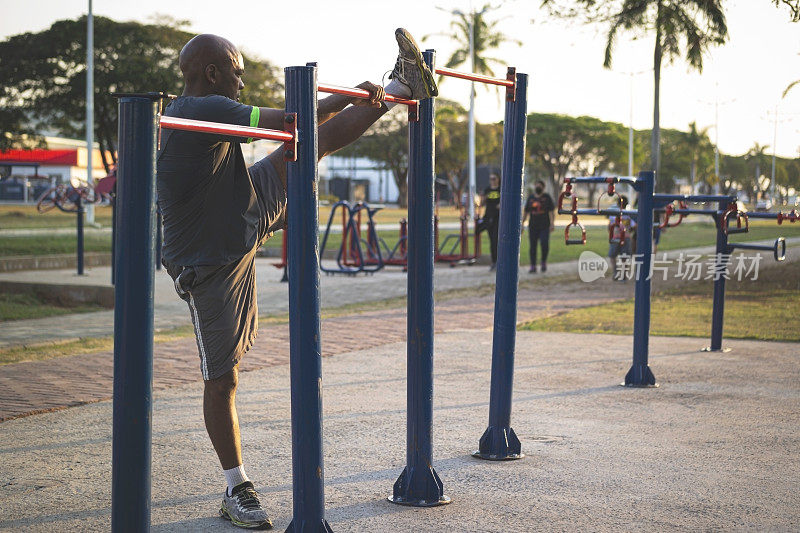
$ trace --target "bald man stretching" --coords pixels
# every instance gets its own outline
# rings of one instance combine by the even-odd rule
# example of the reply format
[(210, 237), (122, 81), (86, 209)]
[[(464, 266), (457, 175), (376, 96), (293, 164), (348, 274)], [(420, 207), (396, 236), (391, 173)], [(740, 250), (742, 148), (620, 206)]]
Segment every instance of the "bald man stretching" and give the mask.
[[(240, 358), (252, 345), (258, 331), (254, 259), (257, 249), (278, 229), (282, 228), (286, 201), (286, 171), (282, 147), (248, 169), (244, 162), (239, 138), (164, 129), (158, 156), (157, 192), (164, 225), (163, 261), (180, 297), (188, 303), (196, 337), (204, 385), (203, 408), (205, 426), (221, 464), (228, 485), (219, 514), (241, 528), (266, 529), (273, 527), (243, 466), (239, 426), (235, 403)], [(243, 57), (233, 44), (220, 37), (206, 34), (193, 37), (180, 52), (180, 65), (185, 84), (183, 94), (168, 105), (164, 115), (279, 130), (283, 128), (284, 110), (247, 106), (238, 102), (244, 71)], [(355, 141), (394, 104), (383, 103), (384, 88), (366, 81), (358, 86), (371, 94), (370, 99), (357, 99), (340, 95), (330, 96), (318, 102), (318, 151), (320, 159)], [(402, 28), (395, 32), (400, 51), (386, 92), (414, 100), (437, 96), (436, 84), (412, 37)]]

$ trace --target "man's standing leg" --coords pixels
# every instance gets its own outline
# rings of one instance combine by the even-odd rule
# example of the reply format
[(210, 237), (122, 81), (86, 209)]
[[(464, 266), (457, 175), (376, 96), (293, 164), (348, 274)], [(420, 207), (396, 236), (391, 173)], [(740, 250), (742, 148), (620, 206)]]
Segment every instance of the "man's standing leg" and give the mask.
[[(236, 389), (238, 384), (238, 367), (234, 367), (231, 371), (218, 378), (204, 381), (203, 410), (205, 424), (208, 434), (220, 461), (222, 467), (226, 472), (242, 465), (241, 444), (238, 417), (235, 404)], [(229, 483), (229, 490), (247, 480), (242, 468), (242, 479), (233, 484)]]

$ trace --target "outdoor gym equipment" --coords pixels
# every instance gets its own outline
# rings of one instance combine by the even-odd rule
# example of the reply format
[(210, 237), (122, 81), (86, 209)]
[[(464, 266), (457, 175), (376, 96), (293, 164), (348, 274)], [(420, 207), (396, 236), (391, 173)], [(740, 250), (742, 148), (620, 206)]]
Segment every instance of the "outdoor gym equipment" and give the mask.
[[(784, 237), (779, 237), (772, 246), (747, 243), (729, 243), (728, 234), (739, 233), (740, 225), (743, 217), (745, 222), (745, 228), (749, 228), (749, 218), (775, 220), (780, 224), (785, 220), (792, 222), (798, 219), (797, 213), (793, 211), (786, 215), (782, 213), (749, 213), (738, 212), (736, 201), (726, 203), (721, 201), (718, 205), (718, 212), (715, 216), (718, 227), (716, 245), (717, 268), (723, 268), (731, 253), (737, 249), (744, 250), (771, 251), (776, 261), (783, 261), (785, 257), (785, 241)], [(710, 344), (704, 351), (726, 351), (722, 346), (724, 315), (725, 285), (726, 281), (725, 276), (717, 276), (714, 282), (711, 335)], [(732, 216), (736, 216), (737, 228), (731, 228), (728, 222)]]
[[(480, 256), (481, 252), (481, 241), (478, 229), (480, 218), (475, 216), (473, 222), (474, 226), (474, 230), (472, 234), (469, 233), (469, 217), (465, 211), (459, 218), (459, 234), (448, 234), (440, 244), (439, 218), (436, 214), (434, 219), (435, 247), (435, 262), (448, 262), (452, 268), (458, 265), (471, 265), (476, 263)], [(473, 240), (473, 253), (469, 254), (469, 240), (471, 236)]]
[[(792, 222), (799, 218), (794, 210), (787, 214), (781, 213), (755, 213), (740, 211), (735, 196), (706, 196), (656, 195), (656, 211), (664, 210), (666, 220), (675, 212), (681, 216), (694, 215), (706, 215), (712, 217), (717, 226), (715, 257), (716, 261), (714, 267), (716, 272), (723, 272), (734, 250), (751, 250), (772, 252), (774, 259), (779, 262), (785, 260), (785, 239), (781, 236), (771, 245), (765, 245), (749, 243), (731, 243), (728, 239), (729, 235), (745, 233), (749, 230), (749, 218), (777, 220), (779, 225), (785, 220)], [(724, 275), (715, 276), (710, 343), (703, 351), (723, 351), (722, 344), (724, 316), (724, 299), (726, 279)], [(687, 202), (708, 203), (717, 203), (717, 208), (698, 209), (687, 207)], [(678, 207), (669, 208), (674, 202), (678, 202)]]
[[(572, 214), (572, 220), (565, 233), (566, 244), (585, 244), (585, 230), (583, 242), (569, 236), (569, 226), (581, 227), (577, 215), (598, 215), (615, 217), (614, 225), (618, 224), (621, 217), (626, 216), (636, 220), (641, 229), (643, 221), (652, 221), (654, 213), (664, 213), (663, 221), (653, 224), (652, 231), (638, 231), (636, 256), (640, 258), (635, 283), (633, 364), (624, 381), (625, 386), (656, 386), (656, 381), (648, 365), (650, 310), (650, 276), (652, 261), (653, 234), (666, 228), (678, 226), (686, 215), (710, 215), (717, 225), (716, 270), (724, 269), (726, 258), (736, 249), (771, 251), (777, 261), (782, 261), (785, 256), (785, 240), (779, 237), (773, 246), (742, 243), (728, 243), (728, 235), (748, 232), (750, 217), (793, 221), (799, 218), (796, 213), (747, 213), (739, 211), (735, 196), (717, 195), (686, 195), (654, 194), (653, 189), (654, 173), (642, 171), (637, 178), (603, 177), (567, 178), (565, 188), (558, 198), (558, 214)], [(572, 185), (578, 183), (603, 183), (609, 183), (609, 195), (613, 194), (613, 185), (619, 183), (627, 183), (640, 193), (638, 210), (614, 209), (593, 209), (579, 209), (577, 196), (572, 192)], [(725, 276), (716, 276), (714, 284), (714, 300), (712, 316), (711, 346), (705, 350), (716, 351), (721, 349), (724, 302)], [(687, 203), (718, 203), (718, 209), (705, 209), (689, 208)], [(567, 199), (571, 200), (570, 208), (566, 209), (563, 202)], [(673, 215), (679, 215), (678, 221), (669, 222)], [(609, 231), (609, 242), (613, 242), (613, 232)]]
[[(119, 94), (119, 238), (116, 287), (112, 464), (112, 531), (145, 531), (149, 528), (152, 390), (155, 199), (155, 160), (159, 127), (278, 140), (286, 144), (288, 216), (287, 261), (289, 280), (289, 305), (293, 499), (293, 519), (287, 531), (332, 531), (324, 518), (319, 274), (317, 202), (317, 100), (316, 65), (285, 68), (286, 103), (285, 132), (159, 117), (159, 101), (168, 96), (162, 93)], [(434, 124), (433, 99), (413, 103), (418, 115), (409, 128), (408, 322), (407, 444), (406, 465), (394, 486), (390, 500), (404, 505), (431, 506), (449, 502), (432, 461), (433, 373), (433, 228)], [(479, 456), (491, 459), (521, 458), (519, 441), (510, 426), (511, 391), (515, 342), (519, 246), (526, 107), (527, 74), (510, 74), (507, 97), (503, 150), (503, 174), (489, 417), (489, 426), (481, 439)], [(422, 56), (432, 68), (434, 52), (428, 49)]]
[[(362, 272), (371, 274), (383, 268), (384, 262), (382, 255), (379, 238), (376, 232), (373, 215), (383, 207), (372, 207), (361, 201), (352, 206), (346, 201), (338, 201), (332, 207), (325, 233), (319, 250), (320, 259), (323, 257), (336, 215), (337, 210), (341, 210), (342, 234), (341, 242), (336, 258), (337, 268), (326, 267), (320, 260), (320, 269), (327, 274), (340, 274), (355, 275)], [(367, 212), (367, 239), (362, 239), (362, 212)]]
[[(558, 205), (558, 214), (572, 214), (571, 226), (581, 227), (582, 233), (581, 243), (565, 234), (566, 244), (585, 244), (585, 231), (578, 221), (578, 215), (629, 216), (638, 220), (653, 220), (654, 172), (642, 172), (636, 177), (605, 178), (601, 177), (565, 178), (566, 188), (559, 196)], [(626, 386), (646, 387), (656, 385), (656, 380), (648, 364), (650, 317), (650, 276), (637, 276), (635, 286), (634, 334), (633, 347), (633, 363), (624, 380)], [(604, 183), (609, 184), (609, 193), (613, 194), (613, 185), (620, 183), (628, 184), (639, 193), (639, 202), (637, 211), (619, 209), (578, 209), (578, 197), (572, 190), (572, 185), (578, 183)], [(640, 268), (642, 272), (649, 272), (651, 267), (653, 238), (652, 231), (640, 232), (637, 241), (637, 251), (642, 257)], [(568, 197), (571, 201), (571, 209), (564, 209), (563, 204)]]

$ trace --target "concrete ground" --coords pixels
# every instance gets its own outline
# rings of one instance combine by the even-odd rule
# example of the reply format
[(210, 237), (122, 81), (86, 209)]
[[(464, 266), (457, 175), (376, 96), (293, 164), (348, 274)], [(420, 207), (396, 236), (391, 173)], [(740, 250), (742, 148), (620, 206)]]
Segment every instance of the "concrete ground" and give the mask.
[[(523, 443), (524, 460), (500, 463), (479, 461), (470, 456), (487, 424), (491, 331), (470, 329), (437, 334), (434, 427), (434, 465), (454, 503), (440, 508), (418, 509), (395, 506), (385, 500), (405, 461), (405, 343), (394, 343), (324, 358), (325, 464), (327, 517), (334, 531), (523, 532), (535, 531), (704, 530), (792, 531), (800, 529), (800, 437), (800, 351), (797, 344), (729, 341), (730, 353), (699, 353), (702, 338), (651, 338), (650, 365), (661, 386), (655, 389), (626, 389), (618, 385), (630, 365), (631, 338), (620, 336), (518, 332), (516, 374), (512, 425)], [(61, 411), (5, 421), (0, 432), (0, 531), (105, 531), (110, 522), (111, 401), (105, 401)], [(235, 531), (232, 526), (215, 515), (225, 483), (202, 426), (200, 383), (191, 383), (156, 392), (153, 415), (153, 531)], [(238, 397), (246, 466), (281, 532), (291, 519), (291, 475), (288, 365), (280, 365), (243, 373)]]

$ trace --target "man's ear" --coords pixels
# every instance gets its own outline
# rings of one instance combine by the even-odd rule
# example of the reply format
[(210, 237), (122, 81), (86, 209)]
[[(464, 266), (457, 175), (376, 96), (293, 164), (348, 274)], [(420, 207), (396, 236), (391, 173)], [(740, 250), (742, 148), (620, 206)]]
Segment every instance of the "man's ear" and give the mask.
[(205, 67), (204, 73), (206, 80), (209, 84), (213, 85), (216, 83), (217, 71), (215, 64), (210, 64)]

